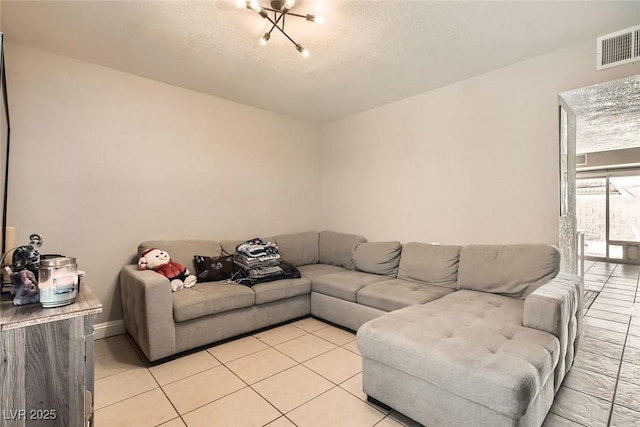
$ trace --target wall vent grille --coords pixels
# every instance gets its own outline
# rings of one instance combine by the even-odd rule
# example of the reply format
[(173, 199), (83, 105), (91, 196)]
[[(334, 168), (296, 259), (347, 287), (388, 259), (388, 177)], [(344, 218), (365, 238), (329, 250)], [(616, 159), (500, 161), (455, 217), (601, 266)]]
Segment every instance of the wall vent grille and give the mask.
[(598, 37), (597, 42), (597, 69), (600, 70), (640, 60), (640, 26), (636, 26), (602, 36)]

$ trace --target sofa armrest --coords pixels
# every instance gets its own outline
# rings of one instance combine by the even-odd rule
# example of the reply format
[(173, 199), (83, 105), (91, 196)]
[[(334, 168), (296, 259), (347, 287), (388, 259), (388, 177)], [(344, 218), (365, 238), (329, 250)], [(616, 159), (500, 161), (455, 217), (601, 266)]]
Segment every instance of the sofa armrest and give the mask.
[(558, 338), (560, 345), (560, 352), (558, 364), (556, 370), (556, 391), (565, 375), (571, 367), (579, 346), (582, 324), (584, 293), (584, 287), (582, 279), (578, 276), (560, 272), (556, 277), (543, 285), (526, 297), (524, 306), (523, 321), (523, 326), (538, 329), (552, 334)]
[(525, 298), (525, 302), (523, 320), (523, 325), (529, 327), (545, 331), (557, 336), (561, 335), (565, 327), (569, 317), (576, 315), (578, 309), (582, 310), (583, 290), (583, 286), (581, 278), (574, 275), (563, 273), (559, 273), (556, 277), (537, 289)]
[(175, 325), (173, 317), (173, 302), (170, 284), (167, 278), (153, 271), (145, 270), (141, 271), (134, 265), (127, 265), (120, 271), (120, 283), (124, 322), (127, 330), (138, 344), (149, 360), (153, 361), (171, 355), (175, 353)]

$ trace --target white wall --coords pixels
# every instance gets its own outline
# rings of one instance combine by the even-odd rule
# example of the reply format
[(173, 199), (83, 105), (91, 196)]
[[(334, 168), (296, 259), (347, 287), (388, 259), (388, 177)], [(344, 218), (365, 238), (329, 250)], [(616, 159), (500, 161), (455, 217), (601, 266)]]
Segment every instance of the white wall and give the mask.
[(532, 59), (325, 125), (322, 130), (322, 207), (321, 228), (358, 233), (371, 240), (436, 241), (446, 244), (494, 243), (558, 243), (558, 93), (597, 82), (640, 73), (640, 63), (595, 72), (595, 40)]
[(104, 304), (104, 311), (96, 322), (121, 319), (117, 278), (120, 268), (134, 257), (138, 242), (150, 239), (202, 238), (207, 239), (244, 238), (319, 228), (320, 151), (318, 126), (276, 114), (22, 46), (8, 44), (6, 54), (12, 128), (12, 143), (8, 224), (17, 227), (17, 242), (25, 241), (32, 232), (42, 233), (45, 238), (42, 253), (60, 253), (77, 257), (80, 269), (86, 270), (88, 284)]

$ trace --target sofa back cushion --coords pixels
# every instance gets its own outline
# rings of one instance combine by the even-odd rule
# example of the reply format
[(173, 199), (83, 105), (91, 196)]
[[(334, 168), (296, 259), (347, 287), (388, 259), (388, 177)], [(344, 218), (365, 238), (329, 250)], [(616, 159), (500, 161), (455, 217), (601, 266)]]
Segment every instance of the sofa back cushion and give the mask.
[(178, 262), (188, 268), (192, 274), (195, 274), (194, 256), (197, 255), (212, 257), (216, 257), (221, 255), (221, 246), (217, 241), (207, 240), (149, 240), (141, 243), (138, 247), (138, 257), (146, 250), (150, 248), (157, 248), (166, 251), (170, 256), (172, 261)]
[(452, 288), (456, 288), (456, 284), (458, 272), (458, 268), (461, 246), (448, 246), (411, 242), (403, 246), (399, 265), (398, 278), (424, 282), (428, 284)]
[(400, 242), (394, 241), (388, 242), (375, 242), (358, 244), (354, 249), (352, 254), (353, 264), (357, 270), (369, 273), (395, 277), (397, 276), (398, 268), (402, 246)]
[(330, 231), (321, 231), (319, 234), (319, 263), (339, 266), (353, 270), (352, 252), (358, 244), (366, 242), (365, 238), (357, 235), (341, 233)]
[(243, 240), (221, 240), (220, 243), (221, 249), (224, 254), (231, 255), (235, 254), (236, 250), (236, 247), (240, 244), (244, 242)]
[(493, 293), (523, 299), (532, 292), (558, 274), (560, 266), (560, 252), (555, 246), (540, 244), (531, 244), (529, 245), (472, 245), (466, 246), (461, 250), (458, 274), (458, 288)]
[(287, 234), (274, 236), (274, 243), (278, 246), (278, 250), (282, 260), (283, 260), (298, 266), (318, 263), (319, 258), (318, 245), (319, 233), (315, 231)]

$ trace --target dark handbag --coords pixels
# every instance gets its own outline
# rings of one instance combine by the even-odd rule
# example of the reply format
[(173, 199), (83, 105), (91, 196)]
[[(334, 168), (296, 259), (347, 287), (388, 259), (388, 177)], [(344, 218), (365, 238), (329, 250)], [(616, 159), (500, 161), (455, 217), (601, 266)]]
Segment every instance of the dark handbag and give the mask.
[(195, 255), (194, 260), (196, 271), (197, 282), (220, 281), (230, 279), (234, 271), (233, 256), (229, 255), (214, 257)]

